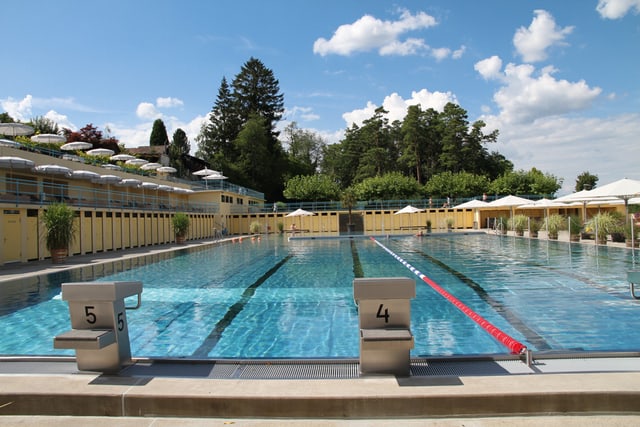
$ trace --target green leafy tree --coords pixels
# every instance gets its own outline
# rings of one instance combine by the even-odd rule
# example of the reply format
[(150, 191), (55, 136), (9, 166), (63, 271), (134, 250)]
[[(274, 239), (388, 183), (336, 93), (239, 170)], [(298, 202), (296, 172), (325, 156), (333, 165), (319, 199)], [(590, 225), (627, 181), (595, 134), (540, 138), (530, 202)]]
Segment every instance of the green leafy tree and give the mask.
[(546, 174), (533, 167), (530, 171), (521, 170), (507, 173), (492, 182), (490, 188), (490, 192), (500, 195), (507, 195), (511, 194), (518, 195), (530, 195), (553, 196), (561, 187), (563, 181), (551, 174)]
[(60, 130), (58, 124), (52, 120), (42, 116), (37, 116), (33, 118), (29, 124), (33, 127), (36, 134), (59, 134)]
[(6, 112), (2, 112), (4, 113), (0, 113), (0, 123), (13, 123), (16, 121)]
[(340, 193), (340, 188), (329, 176), (320, 174), (312, 175), (299, 175), (287, 180), (284, 191), (284, 195), (287, 199), (305, 201), (321, 201), (336, 200)]
[(290, 169), (294, 170), (299, 174), (314, 174), (318, 167), (322, 153), (322, 151), (326, 144), (322, 137), (311, 131), (298, 128), (297, 122), (291, 122), (284, 130), (285, 142), (286, 150), (289, 160), (292, 164)]
[(489, 190), (490, 186), (490, 182), (488, 178), (482, 175), (478, 175), (465, 172), (454, 173), (452, 172), (443, 172), (433, 176), (425, 185), (424, 189), (426, 194), (437, 198), (454, 197), (464, 198), (465, 197), (472, 197), (483, 193)]
[(186, 159), (190, 151), (190, 144), (187, 135), (182, 129), (178, 128), (174, 133), (168, 152), (171, 166), (177, 169), (177, 176), (186, 176), (187, 172)]
[(62, 132), (68, 142), (82, 141), (91, 143), (94, 148), (105, 148), (110, 149), (117, 153), (121, 152), (118, 139), (111, 137), (104, 138), (102, 132), (92, 124), (88, 124), (78, 131), (73, 131), (65, 127)]
[(354, 185), (353, 190), (358, 200), (377, 200), (406, 199), (419, 198), (422, 194), (422, 189), (419, 183), (412, 177), (405, 176), (398, 172), (392, 172), (384, 175), (368, 178)]
[(152, 129), (150, 136), (150, 146), (161, 146), (168, 147), (169, 143), (169, 139), (165, 125), (162, 119), (156, 119), (153, 124)]
[(596, 188), (597, 183), (599, 179), (597, 175), (594, 175), (586, 171), (579, 175), (576, 179), (575, 191), (590, 190)]

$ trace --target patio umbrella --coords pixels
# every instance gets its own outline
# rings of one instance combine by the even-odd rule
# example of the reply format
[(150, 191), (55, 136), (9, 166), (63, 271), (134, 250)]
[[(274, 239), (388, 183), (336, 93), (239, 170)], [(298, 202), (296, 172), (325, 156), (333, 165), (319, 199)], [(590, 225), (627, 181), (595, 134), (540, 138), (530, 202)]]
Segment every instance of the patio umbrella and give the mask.
[(11, 136), (30, 135), (34, 133), (34, 129), (30, 126), (25, 124), (19, 123), (0, 123), (0, 134), (2, 135)]
[(114, 155), (110, 157), (110, 160), (117, 161), (126, 161), (136, 159), (136, 157), (132, 155), (121, 153), (120, 154)]
[(200, 176), (205, 176), (215, 174), (220, 174), (220, 172), (213, 170), (209, 169), (205, 167), (205, 168), (192, 173), (193, 175)]
[(162, 167), (162, 165), (158, 163), (146, 163), (140, 167), (141, 170), (145, 170), (149, 171), (150, 170), (154, 170), (158, 168)]
[(39, 134), (31, 136), (31, 141), (39, 143), (53, 143), (66, 142), (66, 137), (60, 135), (54, 134)]
[(87, 152), (88, 155), (97, 156), (110, 156), (114, 155), (114, 151), (110, 149), (102, 148), (96, 148), (88, 151)]
[(625, 216), (627, 221), (629, 220), (628, 209), (628, 205), (629, 199), (640, 196), (640, 181), (624, 178), (623, 179), (607, 184), (590, 191), (588, 195), (592, 201), (593, 200), (604, 198), (612, 198), (623, 199), (625, 206)]
[(159, 185), (157, 189), (161, 191), (169, 192), (173, 192), (174, 191), (174, 187), (167, 185)]
[(125, 163), (126, 165), (141, 166), (146, 164), (149, 163), (148, 161), (140, 158), (136, 158), (125, 161)]
[[(311, 216), (316, 215), (312, 212), (301, 209), (298, 209), (294, 211), (289, 213), (290, 214), (285, 215), (285, 217), (298, 217)], [(303, 227), (303, 223), (301, 218), (301, 230)]]
[(219, 172), (217, 173), (205, 176), (201, 179), (208, 180), (221, 180), (228, 179), (228, 177), (224, 176), (220, 173)]
[(172, 167), (166, 166), (162, 167), (160, 167), (156, 169), (156, 172), (159, 173), (164, 173), (169, 174), (176, 173), (177, 171), (177, 169)]
[(61, 150), (67, 151), (71, 151), (84, 150), (92, 147), (93, 146), (91, 143), (80, 141), (75, 141), (73, 142), (67, 143), (61, 146)]
[(44, 165), (38, 165), (33, 169), (37, 172), (46, 175), (53, 175), (70, 177), (72, 174), (72, 169), (60, 165), (54, 164), (46, 164)]
[(106, 164), (101, 165), (101, 167), (106, 169), (113, 170), (121, 171), (122, 169), (123, 168), (117, 165), (109, 164), (108, 163)]
[(530, 200), (512, 195), (506, 196), (488, 203), (487, 207), (510, 207), (511, 218), (513, 218), (514, 212), (514, 207), (515, 207), (530, 203)]
[(75, 179), (82, 179), (93, 180), (99, 177), (101, 175), (97, 173), (92, 171), (84, 170), (74, 170), (71, 177)]
[(150, 190), (154, 190), (158, 188), (159, 186), (158, 184), (150, 182), (142, 182), (142, 183), (140, 186), (141, 188)]
[(106, 185), (119, 183), (122, 179), (120, 176), (108, 174), (104, 174), (106, 175), (101, 175), (93, 180), (93, 182), (101, 184), (108, 184)]
[(0, 139), (0, 146), (10, 147), (14, 148), (18, 148), (22, 145), (20, 143), (6, 139)]
[(127, 179), (123, 179), (116, 185), (127, 187), (137, 187), (141, 185), (142, 181), (137, 179), (131, 178), (125, 178)]
[(0, 168), (9, 169), (32, 169), (35, 164), (32, 160), (21, 158), (23, 157), (7, 156), (0, 156)]
[[(394, 215), (411, 214), (424, 211), (424, 209), (417, 208), (411, 205), (408, 205), (394, 213)], [(411, 226), (414, 224), (410, 224)], [(412, 222), (411, 219), (410, 222)]]
[(456, 209), (471, 209), (471, 208), (475, 209), (484, 207), (488, 207), (488, 203), (480, 200), (474, 199), (469, 201), (468, 201), (459, 205), (455, 206)]

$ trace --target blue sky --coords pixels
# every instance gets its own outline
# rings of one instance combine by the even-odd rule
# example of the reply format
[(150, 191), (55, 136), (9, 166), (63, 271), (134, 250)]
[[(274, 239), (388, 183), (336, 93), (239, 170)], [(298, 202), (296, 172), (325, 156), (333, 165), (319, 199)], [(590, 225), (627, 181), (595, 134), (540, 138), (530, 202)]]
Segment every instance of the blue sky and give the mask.
[(0, 109), (23, 121), (42, 115), (75, 130), (91, 122), (129, 147), (147, 145), (153, 121), (162, 117), (171, 136), (178, 127), (187, 132), (193, 148), (200, 126), (213, 106), (222, 77), (231, 81), (250, 57), (258, 58), (275, 73), (285, 100), (285, 122), (296, 121), (299, 127), (314, 130), (331, 143), (339, 141), (346, 127), (370, 117), (376, 107), (385, 106), (391, 120), (402, 119), (409, 104), (440, 109), (447, 101), (457, 102), (469, 112), (469, 121), (485, 120), (488, 129), (500, 129), (499, 143), (490, 146), (514, 162), (516, 169), (537, 168), (565, 179), (562, 194), (571, 190), (579, 173), (588, 171), (599, 176), (601, 185), (623, 177), (640, 179), (640, 0), (522, 1), (492, 0), (315, 1), (250, 1), (142, 0), (78, 1), (22, 0), (3, 4), (3, 63), (0, 84)]

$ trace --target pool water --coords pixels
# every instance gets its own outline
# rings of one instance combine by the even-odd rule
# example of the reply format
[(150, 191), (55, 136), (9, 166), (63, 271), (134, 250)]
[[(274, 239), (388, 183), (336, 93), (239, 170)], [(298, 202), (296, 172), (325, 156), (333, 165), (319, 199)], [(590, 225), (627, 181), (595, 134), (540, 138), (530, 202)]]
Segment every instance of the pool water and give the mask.
[[(411, 277), (417, 280), (417, 296), (412, 302), (412, 329), (416, 342), (411, 356), (470, 355), (508, 353), (507, 349), (375, 243), (367, 239), (335, 239), (291, 240), (278, 236), (181, 252), (149, 261), (135, 262), (95, 271), (39, 279), (36, 286), (2, 286), (0, 355), (71, 355), (73, 350), (53, 350), (52, 337), (69, 329), (68, 304), (60, 298), (60, 282), (92, 279), (95, 274), (98, 281), (139, 280), (143, 282), (142, 307), (127, 312), (133, 357), (226, 358), (330, 358), (358, 356), (358, 322), (352, 287), (354, 277)], [(640, 347), (640, 303), (629, 296), (625, 273), (635, 267), (631, 251), (627, 249), (479, 234), (454, 236), (397, 237), (379, 241), (503, 331), (535, 351), (638, 351)]]

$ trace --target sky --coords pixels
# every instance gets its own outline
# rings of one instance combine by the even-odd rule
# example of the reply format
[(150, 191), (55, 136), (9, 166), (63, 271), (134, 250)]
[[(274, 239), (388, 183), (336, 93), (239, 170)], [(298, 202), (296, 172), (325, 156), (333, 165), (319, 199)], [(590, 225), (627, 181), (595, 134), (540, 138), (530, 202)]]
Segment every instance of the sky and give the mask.
[(73, 131), (90, 123), (128, 147), (147, 146), (154, 119), (163, 119), (171, 138), (177, 128), (185, 130), (195, 153), (195, 138), (213, 106), (223, 77), (231, 82), (249, 58), (258, 58), (278, 79), (286, 110), (280, 128), (295, 120), (298, 127), (316, 132), (328, 143), (340, 142), (346, 128), (370, 118), (377, 107), (384, 106), (390, 121), (403, 119), (409, 104), (441, 110), (447, 102), (455, 102), (467, 111), (470, 123), (483, 119), (486, 133), (499, 129), (498, 142), (487, 147), (511, 159), (516, 170), (535, 168), (564, 180), (560, 195), (573, 191), (577, 175), (587, 171), (598, 176), (600, 185), (625, 177), (640, 180), (640, 0), (520, 1), (498, 0), (405, 0), (395, 1), (315, 0), (224, 0), (210, 1), (188, 0), (95, 0), (21, 0), (3, 4), (3, 61), (0, 82), (0, 110), (23, 122), (42, 115)]

